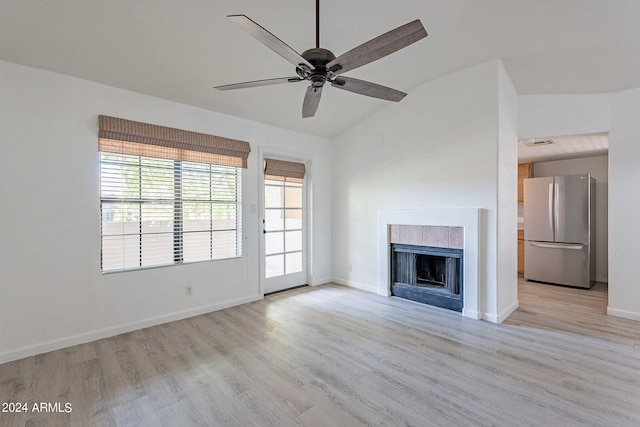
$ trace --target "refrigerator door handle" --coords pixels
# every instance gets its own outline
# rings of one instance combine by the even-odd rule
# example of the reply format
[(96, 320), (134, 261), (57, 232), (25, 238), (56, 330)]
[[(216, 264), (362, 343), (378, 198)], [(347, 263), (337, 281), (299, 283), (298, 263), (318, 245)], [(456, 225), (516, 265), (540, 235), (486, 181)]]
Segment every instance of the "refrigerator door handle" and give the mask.
[(548, 219), (549, 227), (552, 237), (555, 241), (555, 237), (554, 214), (554, 202), (553, 204), (554, 198), (554, 184), (550, 183), (548, 186)]
[(533, 242), (530, 242), (531, 247), (532, 246), (544, 248), (563, 249), (577, 250), (581, 250), (584, 246), (580, 244), (571, 245), (573, 244), (549, 244)]
[(554, 183), (554, 207), (553, 212), (554, 210), (554, 240), (556, 240), (559, 233), (559, 216), (560, 194), (560, 183)]

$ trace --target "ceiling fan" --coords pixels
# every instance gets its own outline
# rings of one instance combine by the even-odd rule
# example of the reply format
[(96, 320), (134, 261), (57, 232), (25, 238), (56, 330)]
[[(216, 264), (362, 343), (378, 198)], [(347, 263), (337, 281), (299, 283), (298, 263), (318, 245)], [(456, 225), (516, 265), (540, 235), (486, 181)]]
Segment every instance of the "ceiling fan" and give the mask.
[(334, 87), (359, 94), (397, 102), (405, 97), (406, 93), (384, 86), (361, 80), (342, 76), (341, 74), (372, 62), (397, 51), (427, 36), (427, 33), (419, 19), (415, 20), (379, 36), (337, 57), (330, 51), (320, 47), (319, 30), (319, 0), (316, 0), (316, 47), (307, 50), (300, 55), (284, 42), (245, 15), (232, 15), (226, 16), (243, 28), (246, 32), (296, 66), (296, 76), (267, 79), (219, 86), (214, 87), (219, 90), (229, 90), (285, 83), (294, 83), (307, 80), (311, 83), (306, 92), (303, 103), (302, 118), (312, 117), (315, 115), (321, 97), (323, 85), (328, 82)]

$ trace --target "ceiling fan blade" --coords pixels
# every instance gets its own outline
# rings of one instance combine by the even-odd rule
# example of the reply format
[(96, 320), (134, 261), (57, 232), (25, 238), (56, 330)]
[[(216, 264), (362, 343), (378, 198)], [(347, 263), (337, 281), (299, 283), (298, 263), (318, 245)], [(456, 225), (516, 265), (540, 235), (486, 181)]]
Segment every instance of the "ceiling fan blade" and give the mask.
[(374, 61), (397, 51), (427, 36), (428, 35), (420, 20), (415, 20), (379, 36), (343, 54), (326, 65), (327, 69), (333, 70), (335, 74), (340, 74), (354, 69)]
[(407, 94), (403, 92), (387, 87), (373, 83), (353, 78), (345, 77), (342, 76), (337, 78), (330, 84), (334, 87), (359, 94), (381, 99), (385, 100), (398, 102), (404, 98)]
[(226, 90), (238, 89), (263, 86), (285, 83), (293, 83), (303, 80), (296, 76), (297, 77), (287, 77), (268, 79), (253, 81), (232, 84), (217, 86), (214, 87), (215, 89), (223, 91)]
[(227, 17), (240, 26), (248, 33), (272, 50), (296, 66), (304, 63), (309, 69), (314, 70), (314, 66), (305, 59), (288, 45), (254, 21), (249, 18), (245, 15), (228, 15)]
[(303, 118), (313, 117), (315, 114), (319, 104), (321, 97), (322, 91), (322, 87), (314, 87), (310, 85), (307, 89), (303, 102), (302, 115)]

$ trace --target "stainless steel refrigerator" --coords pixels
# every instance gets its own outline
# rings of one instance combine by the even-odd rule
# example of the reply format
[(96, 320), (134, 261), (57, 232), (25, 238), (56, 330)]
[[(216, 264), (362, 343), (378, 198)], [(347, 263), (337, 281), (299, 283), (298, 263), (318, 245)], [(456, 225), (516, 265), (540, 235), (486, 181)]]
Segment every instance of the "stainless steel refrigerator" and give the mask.
[(586, 288), (590, 288), (595, 280), (595, 179), (588, 174), (524, 179), (524, 238), (525, 242), (524, 257), (524, 277), (529, 280)]

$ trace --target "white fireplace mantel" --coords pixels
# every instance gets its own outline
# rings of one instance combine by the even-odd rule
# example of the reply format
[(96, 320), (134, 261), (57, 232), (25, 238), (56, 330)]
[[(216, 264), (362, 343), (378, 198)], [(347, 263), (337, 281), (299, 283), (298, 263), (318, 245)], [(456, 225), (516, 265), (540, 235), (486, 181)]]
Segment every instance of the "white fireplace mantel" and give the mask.
[(479, 268), (479, 246), (481, 209), (473, 208), (443, 208), (439, 209), (385, 209), (379, 210), (379, 262), (378, 295), (390, 296), (390, 274), (389, 225), (395, 224), (402, 225), (437, 226), (464, 227), (464, 249), (463, 279), (464, 287), (462, 316), (480, 319), (481, 315), (479, 304), (479, 291), (483, 288), (480, 283)]

